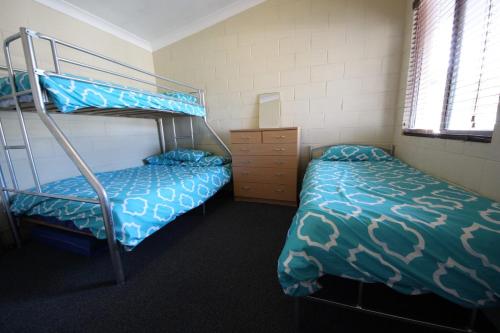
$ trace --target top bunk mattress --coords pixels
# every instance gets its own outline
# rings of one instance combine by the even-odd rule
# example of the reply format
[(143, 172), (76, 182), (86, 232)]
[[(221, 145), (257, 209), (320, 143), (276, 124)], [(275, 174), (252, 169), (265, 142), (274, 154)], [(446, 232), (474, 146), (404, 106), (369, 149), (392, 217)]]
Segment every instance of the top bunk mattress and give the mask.
[[(40, 76), (40, 84), (60, 112), (69, 113), (88, 108), (109, 109), (139, 109), (170, 112), (194, 116), (206, 116), (205, 108), (201, 105), (196, 97), (187, 93), (178, 92), (156, 93), (97, 80), (71, 75), (58, 75), (47, 73)], [(24, 72), (17, 72), (15, 76), (16, 88), (20, 92), (31, 89), (28, 74)], [(12, 93), (9, 77), (1, 77), (0, 82), (0, 97), (7, 96)], [(13, 99), (1, 99), (0, 108), (13, 107)], [(33, 102), (32, 95), (20, 95), (20, 102)]]
[(500, 240), (500, 204), (434, 178), (395, 159), (388, 161), (348, 162), (313, 160), (307, 168), (300, 197), (300, 206), (294, 218), (278, 263), (278, 275), (285, 293), (294, 296), (310, 295), (321, 288), (318, 279), (325, 274), (335, 275), (362, 281), (383, 283), (403, 293), (412, 294), (432, 292), (459, 304), (469, 307), (493, 306), (498, 304), (500, 297), (500, 253), (497, 246)]

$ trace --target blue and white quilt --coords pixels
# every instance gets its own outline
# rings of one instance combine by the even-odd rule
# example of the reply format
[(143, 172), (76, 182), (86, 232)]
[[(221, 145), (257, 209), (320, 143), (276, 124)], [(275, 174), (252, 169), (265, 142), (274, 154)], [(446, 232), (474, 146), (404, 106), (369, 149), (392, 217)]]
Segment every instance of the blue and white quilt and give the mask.
[[(88, 108), (115, 108), (119, 109), (128, 108), (176, 112), (188, 115), (199, 116), (206, 116), (205, 108), (199, 104), (196, 97), (187, 93), (174, 92), (156, 93), (97, 80), (67, 74), (66, 77), (54, 76), (47, 73), (40, 76), (40, 83), (59, 110), (64, 113), (74, 112), (79, 109)], [(17, 90), (22, 91), (30, 89), (29, 76), (24, 72), (17, 72), (15, 79)], [(0, 78), (0, 97), (12, 94), (9, 77)], [(12, 106), (12, 101), (3, 100), (0, 107)], [(31, 95), (26, 95), (21, 97), (24, 103), (28, 97), (32, 99)]]
[(278, 277), (286, 295), (299, 296), (309, 295), (320, 289), (319, 278), (327, 274), (368, 282), (380, 282), (405, 294), (435, 293), (449, 300), (467, 307), (484, 307), (498, 305), (500, 296), (500, 204), (434, 178), (395, 159), (386, 161), (371, 161), (349, 162), (313, 160), (307, 168), (300, 196), (300, 205), (289, 230), (286, 242), (278, 261)]
[[(231, 171), (230, 166), (203, 167), (168, 166), (161, 165), (147, 165), (139, 167), (95, 174), (107, 191), (110, 199), (117, 240), (130, 249), (137, 245), (147, 237), (182, 214), (200, 205), (213, 195), (230, 180)], [(106, 238), (100, 206), (95, 204), (39, 197), (22, 194), (18, 194), (14, 197), (11, 208), (14, 214), (37, 215), (57, 218), (62, 221), (71, 221), (77, 228), (90, 230), (97, 238), (102, 239)], [(42, 186), (42, 190), (46, 193), (75, 196), (87, 198), (97, 198), (96, 194), (83, 176), (79, 176), (49, 183)]]

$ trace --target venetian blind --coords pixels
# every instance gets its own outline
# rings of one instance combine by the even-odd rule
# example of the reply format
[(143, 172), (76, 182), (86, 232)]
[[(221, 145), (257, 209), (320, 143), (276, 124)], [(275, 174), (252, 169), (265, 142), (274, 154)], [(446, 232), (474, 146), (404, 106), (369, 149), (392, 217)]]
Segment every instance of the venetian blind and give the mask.
[(495, 126), (499, 102), (500, 84), (500, 43), (499, 0), (421, 0), (414, 3), (414, 12), (412, 46), (405, 107), (404, 128), (422, 130), (434, 133), (458, 133), (491, 132)]

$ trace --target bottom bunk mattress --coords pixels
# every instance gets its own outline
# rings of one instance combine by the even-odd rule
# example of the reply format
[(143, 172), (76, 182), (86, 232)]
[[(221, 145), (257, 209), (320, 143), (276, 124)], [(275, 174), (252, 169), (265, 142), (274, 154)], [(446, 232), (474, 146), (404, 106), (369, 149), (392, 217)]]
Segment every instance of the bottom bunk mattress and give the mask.
[(321, 288), (317, 279), (326, 274), (339, 276), (366, 282), (380, 282), (406, 294), (432, 292), (466, 307), (492, 306), (497, 305), (500, 297), (500, 253), (498, 246), (500, 239), (500, 204), (431, 177), (395, 159), (388, 161), (348, 162), (313, 160), (308, 166), (300, 196), (300, 206), (294, 218), (278, 263), (278, 276), (284, 292), (292, 296), (305, 296), (315, 292)]
[[(116, 237), (126, 248), (131, 249), (147, 237), (182, 214), (200, 205), (213, 195), (231, 179), (230, 166), (195, 167), (156, 165), (146, 165), (140, 167), (130, 168), (116, 171), (97, 173), (97, 177), (107, 191), (111, 206), (115, 227)], [(36, 215), (56, 218), (61, 221), (70, 221), (79, 229), (88, 229), (99, 239), (106, 238), (100, 206), (96, 204), (48, 198), (23, 194), (19, 194), (14, 197), (11, 206), (12, 212), (17, 215)], [(42, 186), (43, 192), (52, 194), (67, 195), (88, 198), (97, 198), (96, 194), (84, 177), (80, 176), (48, 183)]]

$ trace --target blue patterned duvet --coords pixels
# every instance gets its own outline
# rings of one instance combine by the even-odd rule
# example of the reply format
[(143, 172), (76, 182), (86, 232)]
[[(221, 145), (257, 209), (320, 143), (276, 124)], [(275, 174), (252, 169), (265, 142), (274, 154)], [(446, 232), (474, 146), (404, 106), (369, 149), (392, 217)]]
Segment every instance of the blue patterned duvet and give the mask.
[(314, 160), (308, 166), (300, 196), (300, 206), (294, 218), (278, 263), (278, 277), (285, 293), (294, 296), (302, 296), (314, 293), (321, 288), (317, 281), (319, 277), (328, 274), (369, 282), (380, 282), (406, 294), (432, 292), (459, 304), (469, 307), (491, 306), (497, 305), (500, 297), (500, 204), (431, 177), (397, 160), (366, 162), (338, 162)]
[[(196, 116), (206, 116), (205, 108), (197, 103), (197, 98), (187, 93), (168, 93), (160, 94), (105, 82), (76, 76), (60, 77), (46, 74), (40, 76), (40, 82), (42, 86), (48, 93), (51, 99), (61, 112), (68, 113), (84, 108), (127, 108), (170, 111)], [(17, 90), (22, 91), (31, 89), (28, 74), (24, 72), (18, 72), (15, 79)], [(8, 77), (0, 78), (0, 97), (11, 94), (11, 87)], [(0, 108), (12, 105), (12, 100), (4, 100), (0, 102)], [(21, 102), (27, 102), (31, 95), (21, 97)]]
[[(144, 166), (95, 174), (107, 191), (111, 203), (117, 239), (124, 245), (131, 249), (147, 237), (182, 214), (200, 205), (213, 195), (230, 180), (231, 172), (229, 166), (203, 167), (192, 167), (153, 165)], [(13, 200), (11, 209), (15, 214), (36, 215), (54, 217), (62, 221), (71, 220), (74, 225), (80, 229), (89, 229), (98, 239), (106, 238), (100, 205), (19, 194)], [(69, 195), (87, 198), (97, 198), (95, 192), (83, 177), (79, 176), (53, 182), (42, 186), (43, 192), (55, 194)]]

